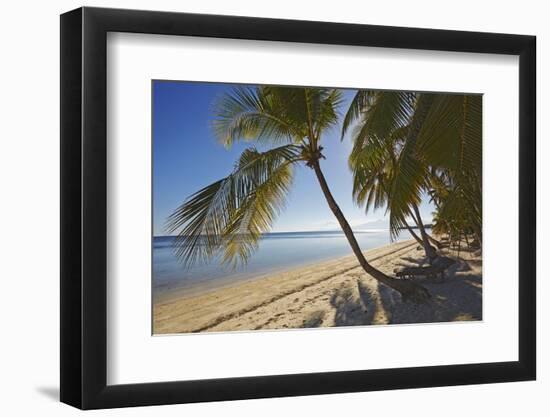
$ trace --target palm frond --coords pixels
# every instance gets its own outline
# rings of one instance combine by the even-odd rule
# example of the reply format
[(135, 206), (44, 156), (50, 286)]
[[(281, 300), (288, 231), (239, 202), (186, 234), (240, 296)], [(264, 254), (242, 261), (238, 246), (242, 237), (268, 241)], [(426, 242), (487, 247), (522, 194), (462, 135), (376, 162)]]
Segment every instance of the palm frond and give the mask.
[(481, 187), (482, 183), (481, 156), (482, 152), (481, 129), (481, 95), (422, 94), (391, 92), (374, 92), (367, 97), (366, 93), (357, 94), (346, 115), (343, 134), (354, 121), (358, 121), (352, 136), (354, 143), (349, 159), (349, 164), (354, 176), (353, 192), (355, 201), (366, 209), (382, 207), (385, 203), (389, 212), (392, 237), (396, 235), (404, 225), (412, 207), (419, 205), (423, 195), (428, 195), (436, 207), (437, 230), (441, 230), (445, 227), (466, 228), (477, 235), (481, 242), (481, 218), (482, 208)]
[(449, 225), (454, 222), (456, 227), (456, 219), (461, 218), (462, 225), (468, 225), (481, 241), (482, 203), (482, 97), (478, 95), (448, 95), (435, 98), (433, 107), (418, 136), (418, 143), (419, 151), (431, 165), (438, 167), (446, 173), (448, 188), (443, 194), (440, 187), (435, 189), (435, 193), (441, 201), (441, 209), (440, 218)]
[(309, 107), (312, 115), (314, 132), (314, 136), (318, 138), (322, 133), (337, 125), (340, 115), (339, 110), (343, 101), (342, 91), (338, 89), (306, 89), (311, 102)]
[[(414, 114), (412, 107), (417, 97), (408, 93), (380, 92), (369, 92), (369, 95), (356, 95), (357, 102), (351, 104), (357, 108), (348, 110), (348, 116), (354, 113), (361, 122), (355, 126), (352, 136), (353, 148), (348, 159), (354, 178), (353, 196), (357, 204), (364, 206), (366, 212), (373, 208), (375, 209), (386, 206), (390, 199), (393, 177), (395, 173), (399, 148), (406, 138), (409, 128), (410, 117)], [(357, 105), (362, 101), (365, 107), (361, 109)]]
[(279, 96), (269, 93), (268, 87), (236, 87), (230, 92), (223, 95), (216, 100), (213, 107), (215, 117), (212, 123), (214, 133), (222, 144), (229, 147), (234, 143), (241, 140), (250, 141), (280, 143), (293, 143), (305, 136), (303, 123), (297, 123), (286, 110)]
[(342, 95), (339, 89), (282, 87), (264, 86), (262, 87), (237, 87), (217, 99), (213, 106), (215, 117), (213, 121), (213, 131), (220, 141), (227, 147), (240, 140), (248, 141), (267, 142), (278, 144), (285, 143), (296, 143), (307, 137), (313, 139), (319, 136), (321, 132), (337, 123), (339, 115), (337, 111), (342, 102)]
[(358, 90), (354, 96), (344, 117), (342, 124), (341, 140), (343, 140), (346, 133), (351, 127), (360, 117), (362, 113), (372, 102), (372, 100), (375, 96), (376, 92), (369, 90)]
[(262, 233), (267, 232), (285, 204), (293, 176), (292, 165), (300, 160), (300, 147), (291, 144), (272, 149), (262, 153), (252, 147), (244, 151), (231, 174), (226, 177), (207, 186), (192, 195), (168, 217), (166, 228), (168, 233), (177, 232), (175, 253), (187, 268), (197, 263), (210, 261), (216, 254), (221, 254), (224, 262), (235, 265), (239, 262), (245, 263), (256, 248)]
[(391, 190), (391, 198), (389, 203), (390, 221), (390, 228), (392, 236), (397, 236), (405, 221), (413, 205), (419, 206), (421, 199), (421, 193), (427, 183), (426, 172), (427, 174), (427, 165), (422, 161), (417, 152), (417, 137), (418, 133), (422, 127), (434, 101), (434, 96), (430, 94), (421, 94), (416, 103), (415, 110), (411, 117), (404, 145), (400, 153), (392, 183)]
[(399, 129), (408, 126), (414, 111), (414, 105), (416, 97), (415, 93), (401, 92), (377, 92), (371, 104), (366, 108), (362, 124), (360, 129), (355, 136), (355, 140), (363, 141), (370, 137), (376, 137), (382, 140), (390, 136), (394, 132)]
[(465, 171), (473, 169), (477, 171), (481, 170), (482, 148), (482, 142), (481, 138), (482, 126), (481, 114), (482, 97), (477, 95), (443, 95), (435, 97), (433, 107), (426, 119), (418, 136), (419, 153), (425, 155), (432, 165), (457, 171), (461, 170)]

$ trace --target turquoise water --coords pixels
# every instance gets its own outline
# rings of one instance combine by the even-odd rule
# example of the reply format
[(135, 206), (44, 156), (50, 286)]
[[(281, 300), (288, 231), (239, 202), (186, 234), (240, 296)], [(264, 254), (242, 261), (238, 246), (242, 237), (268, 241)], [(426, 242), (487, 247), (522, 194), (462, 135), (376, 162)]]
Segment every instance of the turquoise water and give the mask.
[[(189, 269), (184, 267), (174, 254), (174, 237), (169, 236), (159, 237), (154, 237), (153, 246), (153, 296), (156, 298), (176, 290), (178, 294), (195, 293), (202, 289), (215, 288), (231, 282), (248, 279), (313, 263), (341, 257), (352, 253), (348, 243), (343, 233), (338, 231), (326, 231), (322, 232), (304, 232), (270, 233), (263, 236), (260, 242), (259, 248), (252, 256), (246, 266), (240, 266), (235, 269), (230, 266), (223, 266), (217, 258), (205, 265), (196, 265)], [(372, 231), (354, 232), (362, 250), (366, 250), (386, 245), (391, 243), (388, 230), (374, 230)], [(410, 239), (405, 232), (399, 240)]]
[[(180, 263), (174, 253), (173, 245), (174, 237), (170, 236), (156, 236), (153, 240), (153, 298), (157, 298), (175, 292), (179, 294), (194, 293), (224, 285), (233, 282), (257, 277), (313, 263), (341, 257), (352, 253), (343, 232), (304, 232), (270, 233), (264, 235), (260, 241), (259, 249), (253, 254), (246, 265), (234, 268), (220, 264), (219, 259), (213, 259), (210, 263), (186, 268)], [(373, 231), (354, 232), (361, 249), (365, 250), (391, 244), (388, 230), (371, 230)], [(407, 234), (403, 233), (400, 240), (410, 238)]]

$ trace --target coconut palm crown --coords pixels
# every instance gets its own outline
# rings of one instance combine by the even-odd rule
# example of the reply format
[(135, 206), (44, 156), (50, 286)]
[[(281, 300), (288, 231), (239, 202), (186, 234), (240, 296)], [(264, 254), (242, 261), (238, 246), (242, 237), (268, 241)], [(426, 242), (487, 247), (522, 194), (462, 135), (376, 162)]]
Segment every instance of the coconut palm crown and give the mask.
[(408, 226), (406, 220), (409, 216), (419, 225), (426, 248), (430, 247), (418, 209), (422, 194), (429, 194), (435, 205), (435, 229), (441, 233), (451, 234), (451, 227), (460, 228), (462, 233), (473, 233), (481, 242), (481, 96), (475, 95), (372, 91), (360, 90), (356, 94), (344, 119), (342, 135), (356, 122), (353, 134), (353, 148), (349, 160), (354, 176), (354, 198), (368, 211), (372, 206), (377, 207), (387, 204), (392, 234), (396, 235), (400, 229)]
[(218, 99), (214, 104), (215, 117), (213, 123), (213, 129), (219, 141), (228, 148), (238, 141), (254, 142), (259, 145), (274, 145), (271, 149), (261, 152), (253, 145), (242, 153), (233, 170), (228, 176), (196, 192), (168, 218), (168, 231), (173, 232), (179, 229), (177, 250), (183, 262), (190, 265), (197, 261), (208, 261), (219, 251), (223, 251), (223, 260), (229, 263), (246, 262), (257, 246), (262, 233), (268, 232), (277, 216), (284, 207), (293, 179), (294, 165), (321, 157), (319, 143), (321, 133), (337, 123), (338, 117), (336, 110), (342, 101), (341, 92), (335, 89), (305, 89), (277, 87), (237, 88)]

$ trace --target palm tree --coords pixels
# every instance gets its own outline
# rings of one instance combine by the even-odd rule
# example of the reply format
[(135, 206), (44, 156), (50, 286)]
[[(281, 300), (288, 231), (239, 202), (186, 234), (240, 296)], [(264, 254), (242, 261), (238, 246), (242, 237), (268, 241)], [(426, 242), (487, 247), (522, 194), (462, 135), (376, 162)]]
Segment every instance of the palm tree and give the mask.
[(338, 110), (342, 102), (342, 95), (339, 89), (274, 87), (261, 86), (257, 87), (239, 87), (224, 95), (215, 104), (214, 131), (219, 140), (228, 147), (238, 141), (251, 141), (263, 146), (275, 146), (265, 151), (259, 151), (255, 146), (245, 150), (228, 176), (198, 191), (187, 199), (168, 219), (167, 228), (170, 233), (178, 231), (176, 252), (185, 264), (209, 260), (221, 250), (223, 260), (229, 263), (246, 262), (258, 245), (261, 234), (269, 231), (275, 218), (283, 208), (292, 183), (293, 167), (297, 164), (304, 164), (313, 170), (329, 207), (339, 223), (361, 267), (376, 280), (398, 291), (404, 300), (423, 302), (429, 298), (429, 292), (420, 285), (388, 276), (368, 263), (349, 224), (334, 198), (321, 169), (321, 160), (325, 158), (321, 144), (323, 133), (337, 125), (339, 117)]
[[(390, 198), (389, 194), (391, 186), (392, 177), (396, 168), (397, 158), (392, 139), (386, 142), (376, 149), (358, 147), (359, 141), (355, 140), (355, 145), (349, 157), (349, 166), (353, 174), (353, 195), (356, 202), (359, 206), (363, 206), (367, 215), (371, 209), (374, 210), (387, 207)], [(405, 220), (404, 225), (413, 237), (419, 244), (423, 245), (423, 242)], [(414, 216), (413, 219), (416, 223)]]
[[(387, 92), (359, 90), (353, 100), (344, 120), (342, 131), (342, 139), (352, 123), (357, 119), (361, 121), (355, 128), (352, 137), (354, 145), (349, 160), (350, 167), (354, 175), (354, 197), (358, 204), (364, 205), (367, 213), (373, 204), (375, 208), (386, 207), (390, 213), (390, 228), (394, 237), (405, 227), (424, 248), (426, 255), (431, 263), (436, 259), (437, 255), (423, 224), (418, 207), (423, 184), (407, 183), (400, 185), (398, 181), (409, 180), (407, 176), (403, 176), (403, 163), (417, 162), (413, 166), (418, 170), (424, 169), (421, 163), (410, 160), (411, 144), (416, 138), (414, 131), (420, 128), (425, 116), (415, 113), (416, 96), (412, 93), (404, 92)], [(408, 216), (412, 219), (420, 232), (421, 238), (417, 236), (407, 222)], [(400, 203), (398, 213), (395, 209), (396, 204), (395, 199)], [(394, 197), (393, 192), (399, 193)]]
[[(365, 179), (377, 160), (387, 158), (392, 161), (392, 174), (386, 177), (387, 207), (390, 213), (390, 225), (393, 235), (407, 225), (406, 218), (410, 217), (417, 223), (428, 258), (432, 261), (436, 258), (435, 250), (429, 242), (439, 243), (426, 233), (418, 208), (423, 194), (428, 194), (436, 204), (436, 220), (440, 222), (434, 230), (450, 232), (448, 225), (471, 229), (481, 242), (481, 96), (476, 95), (411, 93), (407, 92), (387, 92), (360, 90), (353, 99), (343, 123), (342, 136), (358, 120), (354, 133), (354, 148), (350, 157), (350, 164), (356, 178), (357, 188), (371, 186)], [(459, 224), (458, 218), (464, 218)]]
[[(364, 207), (366, 215), (371, 210), (386, 208), (387, 212), (388, 203), (391, 199), (390, 195), (391, 185), (395, 173), (398, 156), (396, 153), (396, 147), (392, 140), (389, 140), (384, 147), (373, 152), (372, 149), (363, 149), (355, 145), (349, 157), (349, 165), (353, 175), (353, 195), (357, 204)], [(403, 219), (402, 224), (419, 244), (426, 248), (426, 239), (422, 239), (415, 233), (413, 229), (408, 223), (406, 219)], [(410, 217), (413, 221), (418, 229), (423, 225), (420, 215), (415, 205), (415, 210), (409, 213)], [(431, 246), (425, 253), (429, 257), (433, 252)], [(428, 238), (435, 243), (440, 244), (428, 234)], [(360, 141), (354, 141), (356, 145)]]
[[(482, 95), (447, 94), (436, 96), (422, 129), (418, 135), (418, 145), (417, 152), (432, 168), (428, 173), (428, 181), (432, 198), (437, 200), (437, 219), (444, 220), (449, 225), (457, 225), (458, 239), (467, 232), (473, 234), (480, 244), (482, 240)], [(452, 230), (448, 229), (446, 233), (450, 234)]]

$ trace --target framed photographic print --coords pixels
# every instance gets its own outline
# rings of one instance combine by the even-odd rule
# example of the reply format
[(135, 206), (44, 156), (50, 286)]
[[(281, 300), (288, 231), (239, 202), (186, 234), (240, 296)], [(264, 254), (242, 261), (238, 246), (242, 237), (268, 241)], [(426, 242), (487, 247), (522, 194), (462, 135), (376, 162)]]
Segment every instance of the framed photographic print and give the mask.
[(531, 380), (536, 375), (535, 258), (535, 38), (530, 36), (127, 10), (82, 8), (61, 15), (61, 401), (85, 409)]

